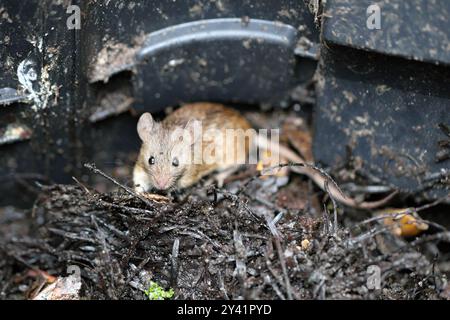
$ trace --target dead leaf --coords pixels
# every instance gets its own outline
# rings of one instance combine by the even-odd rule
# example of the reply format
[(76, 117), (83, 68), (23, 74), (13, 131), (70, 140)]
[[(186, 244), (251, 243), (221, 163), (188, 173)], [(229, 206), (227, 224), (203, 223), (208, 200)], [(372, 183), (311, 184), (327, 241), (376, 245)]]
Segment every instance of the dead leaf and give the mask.
[(32, 299), (35, 300), (79, 300), (79, 292), (81, 288), (81, 279), (79, 275), (74, 274), (67, 277), (62, 277), (58, 278), (55, 282), (46, 287)]
[(48, 283), (52, 283), (55, 282), (57, 278), (51, 275), (44, 271), (40, 270), (38, 270), (30, 269), (27, 273), (26, 275), (29, 277), (34, 277), (32, 278), (41, 277)]
[(409, 237), (418, 235), (429, 228), (428, 224), (422, 221), (422, 220), (413, 209), (406, 208), (400, 209), (391, 208), (377, 212), (378, 215), (383, 216), (388, 216), (383, 219), (384, 225), (388, 226), (390, 231), (396, 236)]
[(287, 138), (290, 144), (298, 151), (305, 161), (309, 163), (313, 163), (314, 161), (312, 150), (312, 137), (311, 132), (304, 123), (303, 119), (299, 118), (295, 118), (286, 121), (283, 125), (283, 133)]
[(150, 200), (160, 203), (166, 203), (170, 202), (170, 199), (167, 197), (162, 195), (150, 193), (144, 192), (142, 192), (141, 195)]
[(308, 239), (305, 239), (301, 241), (301, 248), (305, 251), (309, 249), (311, 243), (310, 242)]
[[(272, 152), (270, 150), (266, 150), (262, 152), (261, 153), (261, 158), (258, 162), (256, 166), (256, 170), (261, 173), (264, 170), (266, 170), (276, 166), (280, 163), (283, 163), (284, 159), (283, 160), (280, 154), (280, 159), (277, 158), (279, 157), (274, 157), (272, 156)], [(283, 177), (288, 176), (289, 171), (287, 167), (283, 167), (285, 168), (275, 168), (272, 170), (267, 170), (263, 176), (261, 176), (262, 179), (266, 179), (268, 175), (274, 175), (278, 177)]]

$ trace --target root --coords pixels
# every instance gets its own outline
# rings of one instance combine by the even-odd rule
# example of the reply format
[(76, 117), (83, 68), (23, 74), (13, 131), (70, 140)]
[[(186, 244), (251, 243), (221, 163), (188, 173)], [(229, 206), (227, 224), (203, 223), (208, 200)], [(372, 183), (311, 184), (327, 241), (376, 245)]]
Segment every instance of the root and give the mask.
[[(303, 158), (288, 148), (279, 144), (275, 147), (280, 156), (286, 158), (290, 163), (286, 164), (282, 164), (266, 169), (269, 170), (274, 170), (274, 169), (288, 166), (296, 173), (308, 176), (316, 185), (326, 192), (335, 200), (340, 203), (350, 207), (369, 210), (377, 208), (386, 205), (399, 192), (396, 190), (384, 198), (376, 201), (366, 202), (360, 202), (344, 194), (335, 181), (323, 170), (311, 164), (307, 164)], [(257, 136), (257, 145), (263, 149), (272, 144), (265, 137)], [(273, 150), (270, 146), (269, 148)]]

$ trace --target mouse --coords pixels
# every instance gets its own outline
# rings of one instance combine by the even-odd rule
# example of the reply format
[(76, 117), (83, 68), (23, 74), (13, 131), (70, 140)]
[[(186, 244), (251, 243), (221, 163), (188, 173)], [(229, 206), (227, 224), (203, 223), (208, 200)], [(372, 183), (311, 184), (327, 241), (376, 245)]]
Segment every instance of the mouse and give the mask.
[[(137, 193), (146, 193), (152, 191), (158, 191), (166, 193), (172, 190), (184, 189), (197, 183), (204, 177), (216, 171), (215, 179), (220, 188), (225, 179), (243, 165), (251, 162), (250, 157), (255, 149), (270, 150), (275, 159), (280, 157), (288, 161), (289, 169), (296, 173), (308, 176), (315, 184), (328, 193), (336, 201), (347, 206), (363, 209), (372, 209), (385, 205), (399, 192), (395, 190), (381, 200), (365, 202), (345, 195), (335, 182), (322, 170), (307, 162), (299, 155), (290, 149), (278, 143), (274, 143), (262, 135), (256, 133), (247, 119), (236, 110), (218, 103), (198, 102), (184, 105), (172, 112), (161, 122), (155, 121), (149, 112), (142, 114), (138, 121), (137, 131), (142, 143), (138, 157), (133, 170), (133, 182)], [(238, 138), (226, 139), (229, 131)]]
[[(140, 192), (160, 191), (165, 192), (189, 187), (197, 183), (204, 177), (214, 172), (219, 186), (223, 184), (224, 179), (238, 169), (247, 156), (252, 142), (253, 129), (247, 119), (234, 109), (218, 103), (198, 102), (183, 105), (168, 115), (160, 122), (155, 121), (151, 113), (145, 113), (140, 116), (137, 126), (137, 132), (142, 142), (138, 157), (133, 169), (133, 180), (135, 191)], [(248, 135), (241, 139), (233, 139), (232, 144), (224, 138), (228, 132), (240, 132)], [(227, 157), (231, 153), (234, 157)]]

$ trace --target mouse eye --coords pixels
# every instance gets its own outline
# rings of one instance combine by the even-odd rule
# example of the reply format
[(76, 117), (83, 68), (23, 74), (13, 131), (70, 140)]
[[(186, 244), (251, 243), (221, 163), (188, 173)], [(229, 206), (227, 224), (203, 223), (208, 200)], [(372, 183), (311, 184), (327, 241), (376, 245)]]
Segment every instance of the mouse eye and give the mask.
[(149, 163), (150, 165), (154, 165), (155, 163), (155, 157), (153, 156), (152, 155), (149, 159)]
[(172, 165), (176, 167), (180, 166), (179, 165), (179, 161), (177, 157), (176, 156), (173, 160)]

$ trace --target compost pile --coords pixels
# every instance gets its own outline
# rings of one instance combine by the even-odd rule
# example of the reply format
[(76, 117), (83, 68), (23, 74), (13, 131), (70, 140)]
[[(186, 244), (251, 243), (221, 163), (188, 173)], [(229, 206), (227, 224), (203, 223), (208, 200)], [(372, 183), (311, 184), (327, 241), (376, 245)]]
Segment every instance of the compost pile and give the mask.
[[(118, 187), (115, 192), (101, 193), (84, 184), (41, 186), (42, 191), (31, 211), (22, 211), (10, 208), (0, 214), (0, 291), (3, 298), (17, 299), (32, 298), (56, 277), (66, 277), (74, 265), (81, 271), (81, 289), (76, 298), (101, 299), (149, 299), (145, 292), (152, 283), (165, 290), (174, 289), (174, 299), (356, 299), (435, 299), (448, 297), (449, 292), (445, 277), (436, 267), (434, 258), (427, 253), (426, 246), (443, 240), (449, 242), (449, 233), (443, 231), (408, 240), (393, 236), (375, 219), (363, 221), (364, 213), (346, 210), (344, 216), (340, 208), (336, 211), (325, 193), (318, 192), (302, 177), (292, 177), (288, 183), (282, 176), (255, 177), (254, 172), (248, 170), (224, 189), (203, 185), (171, 196), (169, 201), (158, 202), (137, 196), (126, 187)], [(374, 267), (379, 268), (382, 288), (372, 287), (369, 280)]]

